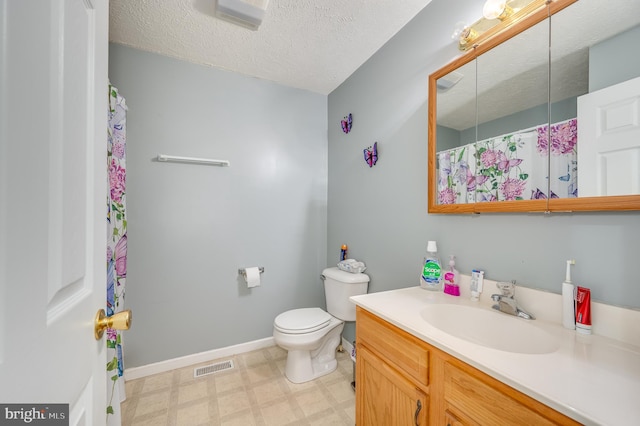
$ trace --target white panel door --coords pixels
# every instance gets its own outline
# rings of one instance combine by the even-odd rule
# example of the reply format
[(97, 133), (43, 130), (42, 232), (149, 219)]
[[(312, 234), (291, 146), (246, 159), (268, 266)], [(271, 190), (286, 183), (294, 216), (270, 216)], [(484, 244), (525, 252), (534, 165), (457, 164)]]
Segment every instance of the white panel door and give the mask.
[(578, 98), (578, 196), (625, 195), (640, 194), (640, 77), (616, 85), (587, 94)]
[(94, 339), (93, 322), (96, 311), (106, 305), (106, 174), (108, 19), (108, 0), (0, 0), (0, 330), (0, 403), (70, 403), (70, 424), (100, 425), (106, 422), (105, 340)]

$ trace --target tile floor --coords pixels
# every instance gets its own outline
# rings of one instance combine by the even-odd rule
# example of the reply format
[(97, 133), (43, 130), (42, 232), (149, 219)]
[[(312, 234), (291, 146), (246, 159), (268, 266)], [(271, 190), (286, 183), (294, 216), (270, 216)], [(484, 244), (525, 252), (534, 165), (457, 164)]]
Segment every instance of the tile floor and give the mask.
[[(287, 352), (276, 346), (233, 356), (126, 382), (127, 399), (122, 406), (122, 426), (146, 425), (150, 426), (251, 425), (261, 426), (310, 425), (355, 425), (355, 394), (350, 385), (353, 374), (353, 364), (347, 352), (337, 353), (338, 365), (337, 370), (316, 380), (301, 384), (293, 384), (283, 376)], [(194, 368), (229, 359), (233, 360), (234, 368), (197, 378), (193, 377)]]

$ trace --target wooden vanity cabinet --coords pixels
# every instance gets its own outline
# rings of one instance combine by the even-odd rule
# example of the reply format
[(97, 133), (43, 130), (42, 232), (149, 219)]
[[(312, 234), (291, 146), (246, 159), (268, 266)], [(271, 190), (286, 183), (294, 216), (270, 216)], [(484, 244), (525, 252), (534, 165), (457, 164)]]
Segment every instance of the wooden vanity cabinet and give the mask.
[(424, 342), (398, 329), (358, 307), (356, 325), (357, 340), (356, 371), (356, 424), (360, 426), (399, 425), (428, 425), (429, 400), (428, 395), (428, 372), (429, 348)]
[(579, 425), (575, 421), (446, 353), (430, 345), (358, 306), (356, 325), (357, 353), (356, 360), (356, 422), (357, 426), (374, 425), (445, 425), (449, 426), (480, 425)]

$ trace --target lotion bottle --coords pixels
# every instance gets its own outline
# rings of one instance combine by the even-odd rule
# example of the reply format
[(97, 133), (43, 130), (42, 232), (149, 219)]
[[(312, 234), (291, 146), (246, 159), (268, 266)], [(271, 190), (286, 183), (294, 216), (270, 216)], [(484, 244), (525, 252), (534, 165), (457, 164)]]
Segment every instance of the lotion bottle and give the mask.
[(571, 280), (570, 271), (570, 266), (575, 264), (575, 260), (571, 259), (566, 261), (566, 273), (565, 280), (562, 284), (562, 322), (564, 327), (568, 329), (576, 329), (575, 295), (575, 287)]
[(449, 270), (444, 273), (444, 293), (449, 294), (453, 296), (460, 296), (459, 279), (459, 272), (455, 268), (455, 256), (451, 254), (449, 264)]

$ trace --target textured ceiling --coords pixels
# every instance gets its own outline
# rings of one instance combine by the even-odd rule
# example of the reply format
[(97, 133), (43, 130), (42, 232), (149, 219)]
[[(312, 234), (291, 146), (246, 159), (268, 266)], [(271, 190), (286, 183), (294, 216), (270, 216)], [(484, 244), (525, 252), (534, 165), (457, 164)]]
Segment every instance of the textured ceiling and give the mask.
[(322, 94), (328, 94), (336, 88), (432, 0), (270, 0), (262, 24), (257, 31), (252, 31), (215, 17), (215, 0), (110, 0), (110, 41), (139, 49), (239, 73)]

